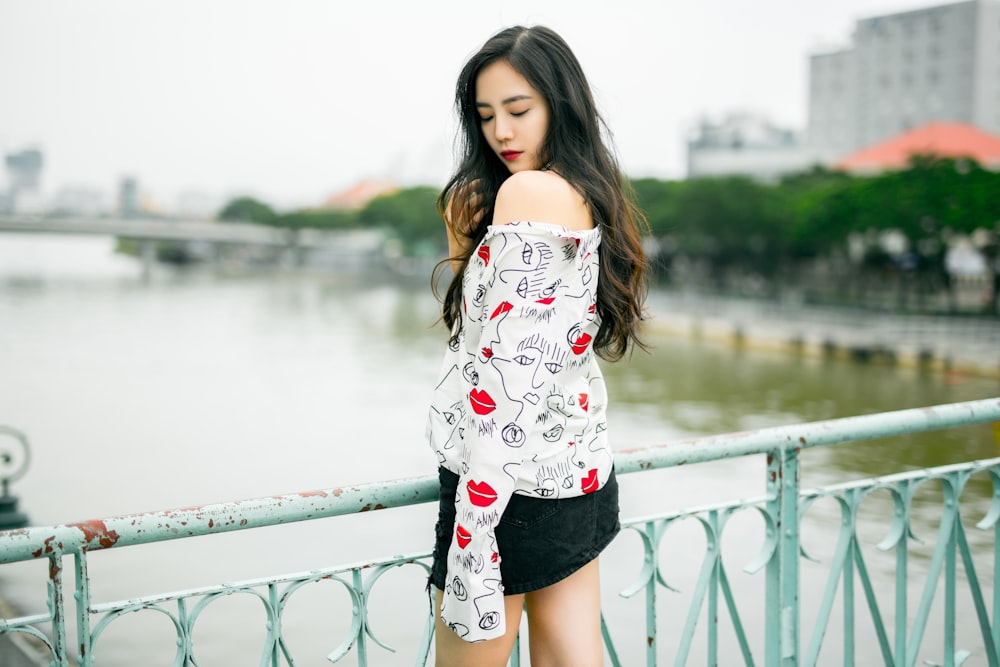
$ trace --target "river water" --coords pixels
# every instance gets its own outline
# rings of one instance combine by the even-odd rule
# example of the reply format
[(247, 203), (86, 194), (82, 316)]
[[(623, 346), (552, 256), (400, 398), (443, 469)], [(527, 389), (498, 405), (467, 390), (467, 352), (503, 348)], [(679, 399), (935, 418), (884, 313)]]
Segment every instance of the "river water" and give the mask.
[[(132, 259), (115, 254), (109, 239), (0, 236), (0, 422), (26, 432), (33, 448), (30, 471), (12, 487), (35, 526), (433, 473), (435, 460), (422, 441), (426, 402), (441, 358), (442, 330), (433, 326), (437, 309), (423, 278), (403, 281), (380, 275), (157, 269), (146, 276)], [(605, 368), (612, 402), (609, 419), (616, 448), (633, 448), (687, 437), (997, 396), (998, 380), (746, 351), (715, 343), (658, 336), (654, 311), (651, 352)], [(98, 603), (429, 549), (433, 508), (422, 507), (97, 553), (90, 558), (94, 597)], [(997, 435), (987, 426), (806, 452), (802, 484), (809, 486), (998, 455)], [(763, 494), (764, 463), (752, 458), (623, 477), (623, 517)], [(257, 665), (264, 624), (248, 607), (226, 601), (213, 605), (196, 628), (199, 665)], [(616, 595), (636, 578), (642, 563), (636, 536), (624, 534), (605, 555), (602, 568), (609, 622), (626, 664), (638, 664), (644, 651), (641, 597), (625, 602)], [(97, 644), (98, 665), (169, 665), (173, 655), (173, 629), (164, 617), (129, 616), (113, 624)], [(380, 639), (403, 650), (391, 655), (376, 647), (374, 665), (412, 664), (412, 646), (421, 628), (420, 573), (400, 571), (384, 588), (394, 601), (372, 623)], [(326, 609), (330, 601), (311, 600), (285, 621), (299, 665), (323, 665), (350, 621)], [(44, 608), (45, 567), (38, 562), (0, 568), (0, 592), (30, 613)], [(693, 526), (678, 530), (666, 549), (666, 576), (689, 594), (704, 545), (704, 536)], [(738, 573), (760, 545), (761, 525), (750, 518), (730, 531), (731, 571)], [(831, 552), (836, 508), (818, 506), (802, 529), (820, 555)], [(663, 591), (659, 634), (665, 646), (674, 645), (688, 598)], [(968, 594), (959, 597), (960, 645), (974, 651), (970, 664), (984, 664)], [(760, 615), (753, 612), (762, 576), (734, 586), (752, 599), (742, 602), (753, 645), (759, 645)], [(987, 511), (990, 489), (978, 484), (965, 501), (970, 517)], [(936, 515), (931, 510), (914, 518), (920, 536), (933, 540)], [(926, 657), (941, 662), (939, 633), (928, 632)], [(873, 568), (891, 597), (891, 559)], [(804, 575), (804, 597), (818, 595), (821, 579)], [(260, 625), (252, 632), (234, 622), (245, 617)], [(831, 654), (837, 655), (838, 630), (830, 630)], [(870, 649), (871, 638), (859, 637), (859, 653)], [(910, 597), (916, 601), (923, 582), (918, 577)], [(992, 581), (989, 568), (979, 572), (985, 586)], [(811, 633), (804, 618), (803, 646)]]

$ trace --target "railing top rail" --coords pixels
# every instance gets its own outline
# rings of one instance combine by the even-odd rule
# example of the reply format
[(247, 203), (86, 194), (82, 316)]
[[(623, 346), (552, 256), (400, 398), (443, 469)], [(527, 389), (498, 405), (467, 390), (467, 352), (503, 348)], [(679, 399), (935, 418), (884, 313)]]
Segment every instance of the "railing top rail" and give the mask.
[(1000, 420), (1000, 396), (980, 400), (842, 418), (681, 440), (661, 445), (616, 451), (616, 471), (623, 473), (767, 453), (779, 449), (804, 449), (913, 433), (937, 430)]
[[(436, 500), (438, 493), (436, 476), (376, 482), (343, 487), (87, 521), (44, 527), (34, 527), (0, 532), (0, 564), (81, 551), (126, 546), (296, 522), (306, 520), (411, 505)], [(1000, 397), (988, 399), (755, 430), (683, 440), (667, 444), (616, 452), (616, 471), (625, 473), (767, 453), (777, 450), (800, 449), (996, 421), (1000, 421)]]

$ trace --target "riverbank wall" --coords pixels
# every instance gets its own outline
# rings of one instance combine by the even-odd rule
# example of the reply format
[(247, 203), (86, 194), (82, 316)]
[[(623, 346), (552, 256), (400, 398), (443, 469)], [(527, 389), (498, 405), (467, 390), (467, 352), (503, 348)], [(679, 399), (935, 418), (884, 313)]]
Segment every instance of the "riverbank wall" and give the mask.
[(769, 302), (735, 299), (692, 293), (654, 291), (648, 300), (649, 328), (659, 334), (713, 341), (744, 348), (858, 362), (875, 363), (1000, 379), (1000, 318), (957, 317), (896, 314), (810, 306), (802, 304)]

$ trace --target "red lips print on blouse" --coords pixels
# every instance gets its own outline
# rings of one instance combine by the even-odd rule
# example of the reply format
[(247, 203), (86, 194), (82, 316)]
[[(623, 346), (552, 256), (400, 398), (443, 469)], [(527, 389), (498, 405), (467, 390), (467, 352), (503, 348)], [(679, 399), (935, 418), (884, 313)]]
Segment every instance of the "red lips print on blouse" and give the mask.
[(456, 529), (456, 534), (457, 542), (460, 548), (464, 549), (468, 546), (471, 541), (471, 535), (467, 529), (460, 525), (458, 525)]
[(494, 319), (499, 316), (508, 312), (514, 307), (509, 301), (503, 301), (499, 305), (490, 316), (490, 320)]
[(596, 468), (594, 468), (589, 470), (587, 475), (581, 481), (581, 485), (583, 493), (586, 494), (592, 493), (598, 490), (599, 486), (598, 472)]
[(470, 403), (474, 412), (479, 415), (486, 415), (492, 412), (496, 409), (496, 404), (492, 397), (484, 390), (472, 389), (469, 395)]
[(497, 499), (497, 493), (486, 481), (478, 483), (471, 479), (467, 484), (467, 489), (470, 502), (474, 505), (480, 507), (487, 507), (493, 504)]
[(577, 355), (579, 355), (585, 352), (592, 339), (591, 334), (583, 333), (575, 339), (575, 340), (571, 345), (572, 352)]

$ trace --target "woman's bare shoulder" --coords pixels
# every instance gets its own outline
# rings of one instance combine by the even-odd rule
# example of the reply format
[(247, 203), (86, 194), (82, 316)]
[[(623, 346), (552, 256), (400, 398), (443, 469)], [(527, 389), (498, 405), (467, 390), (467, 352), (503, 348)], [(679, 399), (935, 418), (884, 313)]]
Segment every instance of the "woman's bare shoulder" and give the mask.
[(589, 209), (583, 197), (565, 178), (553, 172), (529, 170), (512, 174), (501, 186), (497, 194), (493, 222), (495, 226), (517, 221), (529, 221), (549, 223), (577, 230), (593, 228), (593, 224)]

